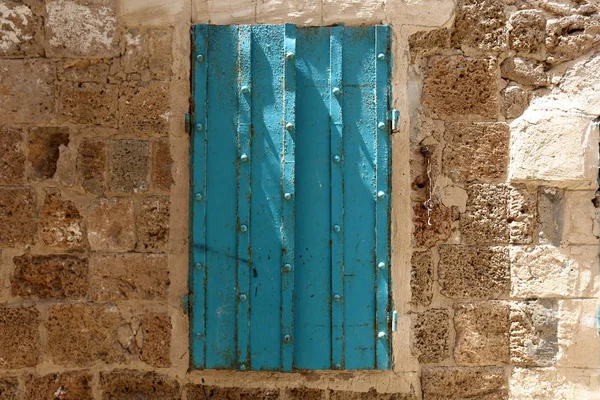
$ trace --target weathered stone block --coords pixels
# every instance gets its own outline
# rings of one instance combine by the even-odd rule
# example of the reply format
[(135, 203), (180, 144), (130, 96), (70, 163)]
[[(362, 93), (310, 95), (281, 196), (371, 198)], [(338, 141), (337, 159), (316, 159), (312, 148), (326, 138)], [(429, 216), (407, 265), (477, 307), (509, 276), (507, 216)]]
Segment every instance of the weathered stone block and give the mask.
[(114, 252), (125, 251), (130, 251), (134, 249), (136, 243), (133, 199), (124, 197), (115, 197), (111, 198), (103, 198), (95, 200), (90, 204), (87, 221), (87, 226), (88, 230), (87, 235), (90, 247), (94, 251), (110, 251)]
[(35, 307), (18, 307), (0, 306), (0, 369), (14, 369), (26, 367), (35, 367), (39, 359), (40, 342), (38, 328), (38, 321), (39, 313)]
[(50, 307), (45, 325), (47, 330), (47, 346), (44, 353), (55, 363), (65, 366), (87, 366), (99, 361), (107, 363), (125, 362), (127, 352), (121, 345), (117, 337), (117, 329), (126, 322), (116, 307), (90, 304), (58, 304)]
[(373, 387), (367, 392), (361, 392), (339, 391), (331, 391), (329, 397), (330, 400), (415, 400), (417, 399), (415, 395), (411, 393), (378, 393)]
[(547, 61), (550, 63), (558, 63), (574, 59), (596, 47), (600, 42), (600, 20), (597, 16), (572, 15), (553, 20), (548, 21), (547, 28), (546, 47), (548, 56)]
[(60, 100), (61, 106), (61, 112), (70, 122), (93, 125), (97, 125), (116, 126), (117, 120), (117, 116), (118, 86), (110, 84), (84, 83), (79, 83), (63, 82), (61, 86)]
[(240, 388), (236, 387), (222, 387), (203, 385), (190, 385), (192, 384), (186, 386), (187, 398), (189, 400), (202, 400), (206, 399), (225, 400), (238, 400), (240, 397)]
[(293, 23), (300, 25), (314, 25), (321, 20), (322, 14), (322, 2), (318, 0), (310, 0), (299, 2), (291, 2), (284, 0), (263, 0), (256, 2), (256, 22), (259, 24), (270, 24)]
[(90, 257), (91, 283), (91, 296), (96, 301), (111, 301), (137, 299), (144, 300), (166, 300), (169, 283), (168, 266), (168, 256), (161, 254), (150, 254), (128, 253), (126, 254), (110, 254), (102, 255), (93, 253)]
[(411, 188), (411, 200), (423, 202), (429, 198), (431, 186), (434, 182), (429, 181), (441, 173), (441, 148), (437, 145), (415, 145), (411, 147), (409, 164), (410, 166)]
[(411, 348), (413, 356), (417, 358), (420, 363), (436, 363), (441, 362), (449, 356), (450, 345), (449, 341), (450, 329), (450, 316), (447, 309), (430, 309), (420, 313), (417, 313), (413, 320), (412, 329), (412, 344)]
[(239, 393), (240, 397), (240, 400), (277, 400), (281, 398), (280, 393), (278, 389), (254, 389), (242, 388)]
[(114, 192), (122, 192), (137, 193), (147, 191), (149, 187), (148, 177), (149, 159), (149, 143), (144, 140), (111, 140), (109, 146), (110, 174), (110, 190)]
[(598, 376), (597, 371), (593, 369), (539, 368), (524, 368), (514, 367), (510, 377), (510, 389), (511, 399), (526, 400), (564, 400), (597, 399), (600, 391)]
[(163, 29), (142, 29), (132, 28), (124, 32), (123, 41), (123, 45), (125, 49), (120, 61), (123, 72), (137, 76), (146, 81), (150, 79), (165, 80), (169, 79), (171, 75), (172, 65), (172, 45), (173, 33), (171, 28)]
[(414, 243), (416, 247), (431, 247), (438, 242), (443, 241), (449, 238), (451, 233), (451, 210), (440, 203), (433, 202), (431, 211), (429, 217), (426, 206), (422, 203), (413, 203), (413, 224), (414, 228), (413, 235)]
[(508, 85), (501, 93), (501, 102), (502, 112), (505, 118), (510, 119), (517, 118), (523, 114), (529, 103), (529, 94), (524, 89), (517, 85)]
[(35, 193), (32, 188), (0, 188), (0, 245), (10, 247), (20, 244), (30, 244), (34, 241), (36, 230), (36, 223), (37, 209)]
[(43, 21), (42, 12), (43, 4), (40, 0), (24, 1), (3, 0), (0, 9), (0, 56), (5, 57), (35, 57), (43, 55)]
[(418, 305), (426, 306), (430, 304), (433, 296), (433, 263), (431, 251), (426, 251), (424, 252), (413, 252), (411, 259), (411, 304)]
[(89, 59), (71, 59), (59, 64), (59, 75), (62, 75), (67, 81), (79, 83), (97, 83), (101, 84), (107, 82), (109, 75), (110, 67), (105, 60)]
[(508, 399), (508, 389), (504, 369), (496, 367), (479, 368), (455, 367), (426, 367), (422, 369), (421, 378), (421, 382), (423, 397), (424, 400), (468, 400), (472, 399), (491, 400), (504, 400)]
[(72, 57), (107, 58), (119, 56), (119, 40), (117, 32), (117, 23), (116, 0), (51, 0), (46, 2), (47, 19), (45, 24), (47, 41), (46, 52), (50, 57)]
[(521, 10), (512, 14), (509, 20), (508, 38), (511, 49), (524, 54), (532, 54), (539, 53), (543, 47), (546, 34), (546, 19), (542, 11), (536, 10)]
[(119, 102), (119, 114), (120, 132), (125, 135), (141, 137), (146, 137), (155, 135), (164, 136), (168, 133), (170, 113), (169, 106), (169, 88), (168, 83), (158, 82), (150, 82), (136, 86), (122, 86), (120, 91)]
[(505, 60), (501, 65), (501, 75), (503, 78), (511, 80), (523, 85), (537, 87), (547, 86), (549, 83), (549, 78), (542, 63), (518, 57), (514, 57)]
[(170, 206), (169, 196), (157, 196), (155, 197), (149, 197), (143, 200), (140, 205), (140, 213), (137, 222), (137, 231), (138, 239), (137, 248), (141, 251), (155, 251), (164, 252), (168, 251), (169, 228)]
[(569, 244), (598, 244), (600, 236), (600, 228), (598, 224), (598, 211), (592, 202), (595, 197), (595, 192), (591, 191), (566, 191), (564, 198), (564, 215), (563, 236), (562, 241)]
[(501, 244), (505, 243), (518, 244), (531, 244), (536, 216), (536, 195), (533, 189), (523, 186), (510, 186), (502, 184), (495, 185), (485, 184), (471, 184), (466, 187), (468, 196), (466, 212), (461, 215), (461, 231), (463, 242), (470, 244)]
[(510, 249), (511, 267), (511, 296), (517, 298), (591, 297), (596, 295), (594, 288), (594, 277), (598, 262), (598, 250), (597, 245), (564, 247), (556, 247), (552, 245), (542, 245), (534, 247), (527, 247), (515, 246)]
[(69, 129), (64, 127), (37, 127), (31, 129), (28, 136), (28, 141), (29, 147), (28, 158), (31, 164), (33, 171), (33, 178), (38, 179), (48, 179), (53, 177), (56, 170), (60, 152), (60, 145), (68, 146), (69, 142)]
[(17, 377), (0, 377), (0, 400), (18, 400), (19, 388), (19, 382)]
[(152, 156), (151, 160), (152, 166), (151, 179), (153, 188), (162, 191), (169, 191), (174, 181), (173, 179), (171, 170), (174, 162), (171, 156), (169, 143), (168, 139), (162, 139), (152, 143)]
[(285, 394), (287, 399), (292, 400), (324, 400), (326, 395), (327, 390), (318, 389), (314, 388), (300, 387), (292, 388), (286, 390)]
[(524, 366), (551, 366), (555, 361), (558, 350), (557, 330), (558, 324), (557, 304), (552, 300), (537, 300), (510, 304), (510, 359), (512, 364)]
[(456, 182), (468, 182), (476, 180), (497, 180), (505, 178), (508, 165), (509, 135), (509, 126), (504, 123), (447, 123), (444, 137), (447, 143), (443, 151), (443, 166), (444, 174), (450, 177)]
[(48, 399), (59, 400), (93, 400), (94, 398), (91, 387), (92, 383), (92, 376), (88, 371), (67, 372), (42, 376), (30, 375), (25, 378), (25, 389), (24, 400), (44, 400)]
[(476, 298), (485, 299), (502, 297), (507, 294), (510, 288), (510, 269), (508, 248), (499, 247), (484, 247), (474, 246), (444, 245), (439, 248), (440, 258), (438, 268), (438, 277), (441, 288), (440, 292), (445, 296), (452, 298)]
[(78, 250), (85, 248), (85, 232), (83, 224), (83, 218), (80, 214), (76, 206), (72, 201), (62, 200), (60, 193), (56, 191), (48, 191), (40, 214), (39, 225), (39, 232), (40, 238), (47, 246)]
[(558, 324), (557, 333), (559, 349), (556, 365), (557, 367), (574, 368), (588, 368), (598, 370), (600, 367), (600, 359), (597, 354), (600, 354), (600, 341), (598, 340), (597, 319), (599, 304), (597, 296), (593, 298), (587, 299), (567, 299), (558, 301)]
[(425, 75), (423, 88), (422, 101), (440, 118), (446, 120), (464, 119), (469, 117), (482, 118), (496, 118), (498, 107), (498, 82), (495, 72), (496, 68), (495, 61), (491, 59), (475, 58), (460, 56), (432, 56), (429, 60), (425, 69)]
[(430, 55), (441, 49), (445, 49), (450, 47), (450, 30), (447, 28), (442, 28), (426, 31), (421, 31), (410, 35), (408, 39), (411, 57), (413, 64), (418, 57)]
[(82, 185), (87, 192), (102, 196), (106, 187), (107, 146), (105, 141), (95, 140), (84, 139), (80, 145), (79, 150), (79, 154), (77, 160), (77, 168), (80, 173), (82, 181)]
[(56, 111), (56, 68), (54, 62), (45, 59), (10, 60), (0, 60), (0, 120), (16, 123), (46, 123), (54, 118)]
[[(181, 397), (181, 388), (178, 382), (174, 379), (166, 375), (159, 374), (155, 372), (147, 372), (125, 369), (100, 373), (100, 383), (103, 393), (102, 400), (129, 400), (146, 399), (179, 400)], [(191, 400), (189, 396), (187, 400)]]
[(564, 193), (561, 189), (552, 187), (540, 187), (538, 191), (538, 239), (541, 244), (551, 244), (555, 246), (559, 245), (562, 238), (563, 226), (563, 199)]
[(0, 185), (18, 185), (23, 184), (25, 172), (25, 158), (22, 146), (23, 138), (21, 129), (8, 127), (4, 126), (0, 126)]
[(143, 331), (143, 341), (141, 359), (148, 364), (157, 367), (168, 367), (171, 365), (170, 356), (171, 330), (172, 332), (171, 320), (168, 314), (164, 313), (150, 312), (146, 312), (143, 317), (141, 326)]
[(462, 365), (490, 365), (507, 364), (509, 360), (509, 306), (507, 302), (499, 301), (488, 301), (484, 302), (466, 303), (455, 304), (454, 326), (456, 333), (456, 344), (454, 350), (454, 357), (457, 364)]
[(504, 1), (500, 0), (458, 0), (456, 8), (456, 14), (454, 23), (452, 41), (455, 47), (480, 50), (485, 52), (490, 51), (500, 51), (505, 47), (506, 37), (504, 30), (506, 20), (504, 12)]
[(81, 298), (86, 296), (88, 287), (88, 264), (87, 259), (68, 255), (25, 255), (12, 258), (16, 268), (11, 279), (11, 295), (26, 298), (61, 299), (68, 298)]
[(359, 22), (362, 24), (375, 24), (385, 19), (385, 0), (346, 1), (332, 0), (323, 0), (322, 7), (323, 16), (322, 23), (329, 25), (329, 24)]

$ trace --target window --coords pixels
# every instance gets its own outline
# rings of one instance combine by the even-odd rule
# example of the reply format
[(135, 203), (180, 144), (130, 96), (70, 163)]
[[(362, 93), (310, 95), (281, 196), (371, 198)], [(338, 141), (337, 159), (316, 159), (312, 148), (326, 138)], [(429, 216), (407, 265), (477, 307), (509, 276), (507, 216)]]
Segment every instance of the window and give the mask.
[(391, 367), (390, 345), (389, 238), (389, 112), (390, 36), (389, 27), (323, 27), (297, 28), (291, 25), (219, 26), (196, 25), (193, 29), (193, 81), (191, 177), (190, 328), (192, 364), (195, 368), (290, 371), (294, 369), (386, 369)]

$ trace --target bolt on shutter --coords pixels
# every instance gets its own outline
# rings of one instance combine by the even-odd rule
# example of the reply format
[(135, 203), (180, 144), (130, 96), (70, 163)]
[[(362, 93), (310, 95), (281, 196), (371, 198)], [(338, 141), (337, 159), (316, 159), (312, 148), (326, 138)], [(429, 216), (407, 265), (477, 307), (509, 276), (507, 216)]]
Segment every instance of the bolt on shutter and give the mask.
[(386, 369), (391, 367), (390, 343), (389, 240), (390, 185), (389, 120), (390, 31), (388, 27), (321, 27), (301, 28), (288, 25), (219, 26), (198, 25), (193, 27), (193, 44), (191, 186), (190, 315), (191, 356), (193, 368), (252, 370), (333, 369)]

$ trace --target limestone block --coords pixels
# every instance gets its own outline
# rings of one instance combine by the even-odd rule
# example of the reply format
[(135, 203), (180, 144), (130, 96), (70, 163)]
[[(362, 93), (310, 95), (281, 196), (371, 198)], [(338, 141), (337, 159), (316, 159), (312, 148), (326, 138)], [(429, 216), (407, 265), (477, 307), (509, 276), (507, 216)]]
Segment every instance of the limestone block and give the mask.
[(167, 255), (157, 254), (126, 253), (124, 254), (94, 254), (90, 255), (91, 295), (95, 301), (142, 300), (166, 300), (169, 285), (168, 260)]
[(505, 243), (518, 244), (524, 244), (531, 243), (536, 215), (536, 194), (533, 189), (520, 185), (511, 186), (500, 184), (496, 185), (484, 184), (471, 184), (466, 187), (468, 196), (466, 210), (461, 216), (461, 231), (463, 242), (469, 244), (501, 244)]
[(22, 129), (0, 126), (0, 185), (18, 185), (23, 184), (25, 172), (25, 158), (23, 146), (23, 138)]
[(423, 252), (413, 252), (411, 259), (411, 304), (418, 305), (426, 306), (430, 304), (433, 296), (433, 264), (431, 251), (425, 251)]
[[(118, 10), (118, 19), (123, 25), (128, 27), (141, 26), (174, 26), (184, 18), (189, 21), (190, 17), (190, 6), (196, 12), (203, 14), (204, 20), (193, 19), (192, 24), (208, 22), (207, 0), (195, 0), (191, 2), (184, 0), (120, 0)], [(195, 13), (191, 14), (195, 17)]]
[(107, 363), (122, 362), (126, 360), (127, 351), (120, 344), (117, 337), (117, 329), (126, 323), (117, 307), (111, 306), (84, 304), (56, 304), (49, 309), (45, 325), (47, 332), (47, 345), (44, 353), (55, 363), (65, 366), (87, 366), (100, 361)]
[(79, 250), (85, 248), (85, 229), (83, 225), (83, 218), (76, 206), (73, 202), (66, 200), (62, 200), (59, 192), (48, 191), (40, 214), (39, 225), (39, 232), (40, 238), (47, 246), (61, 248)]
[[(528, 108), (522, 116), (511, 123), (511, 158), (509, 170), (509, 179), (514, 182), (522, 182), (527, 181), (538, 182), (560, 187), (591, 187), (596, 185), (598, 165), (598, 129), (593, 126), (591, 117), (584, 115), (545, 107), (553, 107), (552, 103), (548, 104), (537, 103)], [(577, 99), (573, 97), (574, 104), (578, 104)]]
[[(597, 78), (600, 73), (600, 54), (597, 54), (589, 59), (585, 58), (574, 64), (572, 68), (568, 69), (563, 76), (561, 80), (553, 91), (551, 96), (552, 106), (566, 110), (580, 110), (586, 114), (596, 115), (597, 111), (600, 106), (600, 80)], [(543, 103), (541, 99), (542, 105), (548, 107), (548, 104)]]
[(0, 348), (0, 370), (7, 369), (14, 369), (26, 367), (35, 367), (38, 362), (40, 347), (40, 342), (38, 328), (38, 321), (39, 313), (35, 307), (20, 307), (0, 306)]
[(464, 49), (474, 49), (485, 52), (490, 51), (500, 51), (505, 47), (506, 37), (504, 30), (506, 19), (504, 13), (504, 2), (501, 0), (457, 0), (452, 41), (455, 47), (460, 47)]
[(72, 372), (68, 372), (51, 374), (43, 376), (29, 375), (25, 378), (25, 389), (24, 400), (31, 400), (48, 399), (50, 398), (64, 400), (93, 400), (92, 387), (92, 375), (86, 371), (76, 371)]
[(12, 60), (0, 60), (0, 120), (5, 121), (10, 121), (14, 123), (47, 123), (55, 117), (56, 111), (56, 67), (54, 62), (46, 59)]
[(598, 211), (594, 206), (591, 200), (595, 198), (595, 192), (589, 191), (565, 191), (564, 209), (563, 242), (570, 244), (598, 244), (600, 236), (600, 227), (598, 221)]
[(508, 399), (508, 389), (504, 369), (496, 367), (486, 367), (482, 368), (470, 367), (423, 367), (421, 377), (421, 383), (424, 400), (466, 400), (471, 399), (494, 400), (504, 400)]
[(446, 359), (449, 355), (450, 345), (449, 341), (450, 329), (450, 315), (448, 309), (429, 309), (414, 316), (411, 329), (412, 335), (412, 342), (411, 349), (413, 356), (417, 358), (420, 363), (439, 363)]
[(437, 27), (442, 26), (451, 19), (454, 13), (455, 5), (454, 1), (450, 0), (387, 0), (386, 7), (386, 12), (388, 21), (392, 22), (396, 25), (413, 25)]
[(284, 0), (257, 0), (256, 19), (258, 24), (262, 24), (266, 23), (270, 24), (293, 23), (299, 25), (315, 26), (320, 24), (322, 13), (322, 2), (319, 0), (288, 1)]
[(12, 377), (6, 376), (0, 377), (0, 398), (3, 400), (18, 400), (19, 388), (19, 382), (16, 376)]
[(70, 57), (107, 58), (119, 56), (119, 39), (117, 29), (116, 0), (51, 0), (46, 2), (47, 17), (46, 24), (46, 52), (49, 57)]
[(173, 59), (172, 54), (173, 32), (171, 28), (162, 29), (156, 28), (147, 29), (131, 28), (124, 32), (123, 37), (124, 54), (120, 58), (121, 67), (123, 72), (140, 76), (142, 80), (146, 81), (151, 79), (162, 80), (167, 80), (171, 77)]
[(502, 113), (506, 119), (513, 119), (521, 116), (529, 104), (529, 94), (523, 88), (518, 85), (511, 84), (501, 91), (501, 103)]
[(502, 297), (508, 293), (510, 286), (509, 260), (508, 249), (501, 247), (484, 247), (474, 246), (444, 245), (439, 248), (440, 259), (438, 267), (438, 277), (441, 288), (440, 292), (445, 296), (451, 298), (476, 298), (485, 299)]
[(536, 10), (521, 10), (512, 14), (508, 23), (508, 39), (511, 49), (524, 54), (534, 54), (539, 53), (542, 49), (544, 44), (546, 33), (546, 19), (542, 11)]
[(538, 226), (539, 224), (538, 240), (540, 244), (551, 244), (555, 246), (560, 245), (563, 231), (563, 200), (564, 192), (558, 188), (543, 186), (538, 189)]
[(386, 18), (386, 0), (323, 0), (322, 10), (323, 14), (323, 23), (327, 25), (343, 22), (349, 25), (356, 25), (375, 24), (379, 23)]
[(102, 195), (106, 189), (107, 146), (105, 141), (97, 140), (84, 139), (80, 145), (77, 161), (77, 168), (80, 174), (82, 186), (87, 192), (98, 195)]
[(153, 135), (165, 136), (169, 131), (169, 121), (170, 117), (169, 104), (169, 88), (168, 83), (162, 82), (149, 82), (138, 85), (126, 86), (121, 86), (118, 105), (119, 109), (119, 119), (120, 133), (133, 137), (147, 137)]
[(56, 171), (58, 159), (60, 154), (59, 149), (61, 145), (66, 146), (69, 144), (69, 129), (65, 127), (35, 127), (30, 130), (28, 137), (28, 146), (29, 144), (28, 159), (33, 169), (32, 176), (36, 179), (48, 179), (53, 177)]
[(287, 389), (285, 394), (287, 399), (294, 400), (305, 400), (303, 399), (312, 400), (325, 400), (326, 398), (327, 391), (322, 389), (301, 387)]
[(597, 315), (600, 304), (597, 298), (591, 299), (579, 300), (559, 300), (558, 305), (558, 327), (557, 331), (559, 350), (556, 365), (560, 367), (589, 368), (600, 368), (600, 342), (598, 339), (598, 320)]
[(257, 0), (195, 0), (193, 4), (192, 19), (193, 23), (208, 23), (218, 25), (241, 24), (251, 24), (256, 23), (256, 16)]
[(137, 220), (137, 234), (138, 238), (137, 249), (140, 251), (168, 252), (169, 227), (170, 207), (169, 197), (165, 196), (147, 197), (141, 202), (139, 216)]
[(119, 369), (100, 373), (100, 385), (105, 399), (113, 399), (128, 400), (157, 398), (163, 400), (179, 400), (181, 397), (181, 388), (177, 380), (166, 375), (159, 374), (155, 372), (149, 372), (126, 369)]
[[(204, 385), (196, 385), (190, 384), (186, 386), (187, 396), (187, 400), (203, 400), (207, 398), (221, 399), (246, 400), (260, 399), (269, 400), (276, 400), (281, 398), (279, 389), (254, 389), (234, 387), (223, 387)], [(306, 399), (321, 399), (320, 394), (326, 392), (318, 389), (306, 389), (309, 390), (313, 390), (318, 393), (317, 397), (306, 397)], [(286, 397), (290, 399), (294, 399), (297, 397)]]
[(547, 26), (547, 30), (546, 47), (548, 56), (547, 61), (550, 63), (558, 63), (574, 59), (596, 47), (600, 42), (600, 19), (596, 16), (571, 15), (557, 19), (549, 20)]
[(505, 60), (501, 65), (501, 75), (503, 78), (511, 80), (526, 86), (539, 87), (548, 86), (549, 82), (549, 77), (545, 70), (544, 64), (542, 63), (518, 57), (513, 57)]
[(43, 4), (40, 0), (24, 1), (3, 0), (0, 4), (0, 56), (5, 57), (35, 57), (43, 55)]
[(496, 67), (494, 59), (463, 57), (465, 56), (432, 56), (426, 65), (423, 87), (422, 101), (427, 106), (440, 118), (446, 120), (466, 119), (471, 117), (476, 118), (496, 118), (499, 104), (498, 95), (498, 81), (495, 73)]
[(58, 65), (59, 69), (57, 73), (67, 81), (81, 83), (106, 83), (108, 79), (110, 69), (110, 65), (105, 60), (91, 59), (69, 59)]
[(442, 28), (426, 31), (420, 31), (410, 35), (408, 39), (411, 57), (413, 64), (418, 57), (433, 54), (441, 49), (446, 49), (450, 47), (450, 30), (447, 28)]
[(558, 326), (558, 315), (556, 302), (552, 300), (538, 300), (512, 303), (510, 307), (510, 359), (512, 364), (524, 366), (551, 366), (555, 362), (558, 350), (557, 330)]
[(12, 258), (16, 268), (11, 279), (11, 295), (26, 298), (53, 299), (76, 299), (86, 297), (88, 288), (88, 259), (69, 255), (24, 255)]
[(168, 314), (155, 312), (145, 312), (142, 319), (141, 328), (143, 332), (143, 341), (141, 359), (148, 364), (155, 367), (168, 367), (171, 365), (170, 354), (171, 330), (172, 332), (171, 320)]
[(443, 152), (443, 170), (445, 175), (451, 178), (456, 182), (468, 182), (476, 180), (504, 180), (508, 165), (509, 126), (504, 123), (459, 123), (447, 123), (444, 135), (446, 142)]
[(443, 241), (449, 238), (451, 233), (451, 210), (446, 207), (443, 204), (433, 201), (432, 208), (430, 216), (427, 215), (427, 210), (422, 202), (413, 203), (413, 225), (414, 229), (413, 234), (414, 243), (416, 247), (431, 247), (440, 241)]
[(117, 120), (117, 111), (118, 89), (117, 85), (107, 84), (85, 83), (77, 84), (69, 82), (64, 82), (61, 86), (60, 100), (61, 110), (61, 114), (71, 122), (92, 125), (116, 126)]
[(32, 244), (34, 240), (36, 232), (37, 203), (34, 190), (30, 188), (0, 188), (0, 246), (11, 247), (22, 244)]
[(174, 162), (170, 152), (170, 145), (168, 139), (161, 139), (151, 144), (152, 157), (151, 158), (151, 180), (153, 188), (162, 191), (169, 191), (174, 182), (172, 174), (172, 169)]
[(457, 364), (462, 365), (492, 365), (507, 364), (509, 360), (509, 306), (507, 302), (499, 301), (485, 301), (487, 302), (465, 303), (455, 304), (454, 326), (456, 333), (456, 344), (454, 350), (454, 357)]
[(344, 391), (340, 390), (338, 391), (330, 391), (329, 396), (329, 400), (417, 400), (416, 396), (412, 393), (379, 393), (372, 387), (368, 392), (356, 392)]
[(90, 247), (94, 251), (110, 251), (114, 252), (125, 251), (132, 251), (135, 247), (136, 241), (134, 217), (134, 209), (132, 199), (124, 197), (114, 197), (94, 200), (91, 204), (88, 212), (87, 225), (88, 230), (87, 235)]
[(142, 140), (111, 140), (108, 147), (109, 153), (109, 161), (110, 169), (109, 173), (110, 189), (113, 192), (138, 193), (147, 191), (149, 188), (148, 174), (149, 164), (149, 145), (148, 141)]
[(596, 370), (590, 369), (567, 369), (545, 368), (521, 368), (517, 367), (512, 370), (510, 378), (510, 391), (511, 399), (520, 400), (598, 400), (600, 397), (600, 378)]
[(597, 295), (594, 283), (598, 262), (598, 251), (597, 246), (587, 246), (557, 247), (549, 245), (542, 245), (534, 247), (515, 246), (510, 248), (511, 268), (511, 296), (517, 298), (585, 297)]

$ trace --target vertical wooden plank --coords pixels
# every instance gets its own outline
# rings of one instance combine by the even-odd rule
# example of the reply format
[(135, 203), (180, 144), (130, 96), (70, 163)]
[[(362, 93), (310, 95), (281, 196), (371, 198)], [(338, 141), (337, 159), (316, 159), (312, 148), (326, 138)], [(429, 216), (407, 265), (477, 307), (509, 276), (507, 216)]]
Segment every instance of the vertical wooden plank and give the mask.
[(374, 265), (375, 261), (375, 138), (376, 120), (377, 116), (375, 106), (375, 34), (373, 28), (344, 28), (343, 41), (343, 97), (344, 199), (344, 222), (342, 229), (346, 232), (344, 238), (344, 295), (345, 369), (375, 369), (375, 319), (376, 309), (374, 289), (375, 285)]
[(293, 268), (295, 249), (295, 145), (296, 128), (295, 114), (296, 92), (296, 69), (295, 65), (296, 49), (296, 29), (294, 25), (286, 24), (284, 29), (284, 60), (283, 121), (282, 191), (283, 195), (282, 214), (282, 278), (282, 302), (281, 307), (282, 313), (281, 322), (283, 338), (282, 343), (282, 362), (281, 369), (288, 372), (292, 370), (293, 363), (294, 321), (293, 295), (294, 287), (294, 272)]
[(284, 54), (284, 25), (253, 25), (252, 30), (252, 121), (253, 137), (251, 158), (254, 160), (251, 173), (252, 189), (251, 205), (252, 213), (252, 225), (250, 229), (252, 248), (252, 269), (250, 298), (251, 316), (250, 344), (251, 364), (253, 370), (279, 370), (282, 364), (281, 353), (282, 334), (281, 321), (282, 284), (281, 279), (282, 255), (282, 205), (283, 197), (281, 192), (283, 140), (283, 126)]
[(344, 94), (342, 90), (343, 85), (342, 78), (342, 37), (343, 27), (333, 27), (330, 34), (330, 88), (330, 124), (329, 128), (331, 152), (331, 241), (332, 245), (331, 255), (332, 325), (332, 364), (330, 368), (340, 369), (344, 367), (344, 306), (345, 302), (344, 289), (344, 254), (343, 250), (344, 244), (345, 229), (342, 229), (344, 214), (343, 168), (344, 164), (342, 98)]
[(203, 25), (197, 25), (193, 27), (192, 82), (193, 116), (191, 130), (191, 146), (190, 165), (191, 169), (190, 208), (190, 228), (191, 232), (190, 249), (190, 281), (189, 286), (191, 311), (190, 316), (190, 331), (191, 363), (194, 368), (205, 368), (205, 345), (206, 341), (205, 330), (206, 251), (206, 204), (205, 200), (206, 192), (206, 155), (207, 145), (205, 132), (206, 122), (206, 94), (208, 53), (207, 52), (207, 27)]
[(389, 152), (389, 143), (390, 127), (388, 115), (389, 108), (388, 99), (389, 101), (390, 39), (389, 28), (385, 26), (376, 26), (376, 52), (377, 56), (376, 69), (376, 88), (377, 126), (375, 130), (376, 142), (376, 186), (377, 190), (376, 211), (376, 301), (377, 306), (376, 319), (377, 330), (376, 359), (376, 369), (386, 369), (390, 367), (390, 344), (391, 340), (388, 317), (390, 311), (389, 306), (389, 292), (388, 288), (390, 255), (389, 240), (390, 187), (389, 178), (389, 169), (390, 165)]
[(238, 98), (237, 89), (238, 27), (209, 26), (209, 60), (208, 71), (207, 134), (208, 146), (206, 154), (207, 166), (206, 251), (206, 334), (207, 338), (206, 353), (206, 368), (222, 368), (233, 369), (237, 368), (236, 336), (236, 321), (237, 273), (236, 269), (237, 249), (237, 150)]
[(237, 354), (238, 368), (244, 371), (247, 367), (249, 352), (249, 304), (248, 297), (250, 286), (251, 248), (250, 235), (248, 231), (252, 223), (251, 218), (250, 202), (251, 192), (250, 188), (251, 170), (251, 96), (250, 92), (251, 82), (251, 26), (239, 26), (239, 39), (237, 71), (238, 75), (238, 104), (237, 147), (238, 151), (237, 168), (238, 175), (237, 188), (237, 220), (238, 236), (236, 266), (237, 272), (237, 313), (236, 317), (237, 335)]
[(297, 30), (296, 74), (297, 83), (296, 126), (296, 212), (295, 259), (294, 268), (295, 274), (294, 313), (295, 317), (294, 332), (294, 367), (300, 369), (327, 369), (331, 367), (331, 247), (329, 242), (331, 237), (331, 218), (330, 205), (331, 199), (330, 180), (332, 157), (330, 146), (329, 123), (330, 90), (329, 83), (330, 47), (329, 27), (311, 27)]

